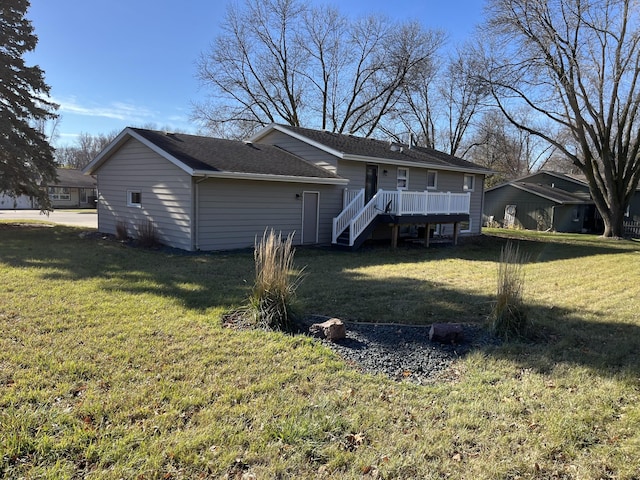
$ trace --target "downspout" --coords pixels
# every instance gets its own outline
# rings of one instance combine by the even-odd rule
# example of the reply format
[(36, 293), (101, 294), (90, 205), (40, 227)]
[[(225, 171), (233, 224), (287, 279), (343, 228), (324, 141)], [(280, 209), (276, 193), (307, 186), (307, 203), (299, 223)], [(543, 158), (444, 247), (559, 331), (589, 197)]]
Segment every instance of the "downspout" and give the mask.
[(551, 206), (551, 231), (556, 231), (555, 226), (555, 205)]

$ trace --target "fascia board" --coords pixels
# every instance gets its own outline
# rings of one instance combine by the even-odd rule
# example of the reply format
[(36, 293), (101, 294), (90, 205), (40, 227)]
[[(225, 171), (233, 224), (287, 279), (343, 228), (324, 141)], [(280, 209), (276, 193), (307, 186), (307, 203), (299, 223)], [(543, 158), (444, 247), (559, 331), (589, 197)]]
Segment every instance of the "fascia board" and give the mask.
[(278, 124), (269, 125), (249, 139), (250, 142), (257, 143), (270, 132), (276, 130), (298, 140), (339, 158), (343, 158), (344, 153), (331, 148), (322, 143), (312, 140), (305, 136), (292, 131)]
[(237, 172), (214, 172), (203, 170), (195, 170), (192, 176), (211, 178), (234, 179), (281, 182), (294, 183), (308, 183), (334, 185), (348, 185), (350, 180), (339, 178), (325, 178), (290, 176), (267, 174), (256, 174)]
[(97, 155), (95, 159), (82, 169), (83, 175), (92, 174), (119, 148), (130, 138), (134, 138), (141, 143), (185, 172), (193, 176), (195, 171), (186, 165), (181, 161), (142, 136), (127, 126), (105, 149), (104, 149)]
[(125, 128), (104, 148), (100, 151), (98, 155), (81, 170), (84, 175), (92, 175), (99, 166), (101, 166), (111, 155), (116, 150), (126, 141), (129, 134), (129, 128)]

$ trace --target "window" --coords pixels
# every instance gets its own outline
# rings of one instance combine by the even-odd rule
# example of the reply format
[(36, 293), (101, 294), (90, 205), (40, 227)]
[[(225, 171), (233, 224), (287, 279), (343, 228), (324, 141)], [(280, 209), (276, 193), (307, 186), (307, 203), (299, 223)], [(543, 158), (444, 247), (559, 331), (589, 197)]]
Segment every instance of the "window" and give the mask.
[(459, 233), (470, 233), (471, 231), (471, 220), (467, 221), (464, 221), (459, 223)]
[(427, 173), (427, 189), (436, 189), (437, 187), (437, 172), (435, 171), (428, 170)]
[(397, 171), (397, 188), (400, 189), (407, 189), (408, 187), (408, 182), (409, 170), (406, 168), (398, 168)]
[(141, 207), (141, 192), (139, 191), (127, 191), (127, 206), (134, 207)]
[(48, 193), (51, 200), (69, 200), (71, 199), (69, 187), (48, 187)]
[(475, 179), (474, 175), (464, 175), (464, 179), (463, 188), (464, 191), (473, 191), (474, 189), (474, 181)]

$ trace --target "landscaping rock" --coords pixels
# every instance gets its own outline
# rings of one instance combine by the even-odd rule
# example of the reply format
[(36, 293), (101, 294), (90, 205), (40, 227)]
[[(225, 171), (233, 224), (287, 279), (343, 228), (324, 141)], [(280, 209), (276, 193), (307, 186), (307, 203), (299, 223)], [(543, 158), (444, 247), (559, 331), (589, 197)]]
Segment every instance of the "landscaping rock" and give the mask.
[(310, 334), (316, 337), (329, 340), (335, 342), (346, 337), (346, 329), (344, 324), (339, 318), (332, 318), (324, 322), (312, 324), (309, 328)]
[(436, 323), (431, 326), (429, 333), (429, 341), (447, 344), (460, 344), (464, 339), (463, 327), (461, 324), (453, 323)]

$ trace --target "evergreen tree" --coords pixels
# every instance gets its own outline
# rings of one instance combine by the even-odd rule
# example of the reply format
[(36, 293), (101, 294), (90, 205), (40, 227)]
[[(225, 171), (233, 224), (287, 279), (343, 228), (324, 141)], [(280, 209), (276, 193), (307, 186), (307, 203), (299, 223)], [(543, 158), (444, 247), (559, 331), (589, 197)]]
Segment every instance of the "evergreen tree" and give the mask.
[(33, 126), (38, 122), (54, 118), (57, 106), (48, 100), (49, 88), (44, 79), (44, 72), (37, 66), (27, 66), (23, 58), (24, 53), (34, 50), (37, 43), (37, 37), (30, 21), (25, 18), (29, 4), (29, 0), (1, 0), (0, 5), (0, 191), (15, 196), (26, 194), (37, 199), (42, 209), (50, 209), (50, 204), (47, 192), (40, 186), (55, 179), (56, 174), (53, 150), (43, 133)]

